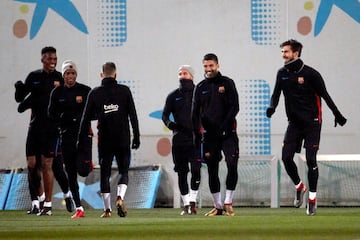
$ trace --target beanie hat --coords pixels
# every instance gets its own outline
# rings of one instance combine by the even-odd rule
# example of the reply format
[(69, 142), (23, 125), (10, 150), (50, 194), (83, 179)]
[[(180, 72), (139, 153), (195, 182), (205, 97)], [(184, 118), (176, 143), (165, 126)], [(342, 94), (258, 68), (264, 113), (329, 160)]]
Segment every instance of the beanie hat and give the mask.
[(62, 64), (62, 75), (65, 75), (63, 74), (67, 71), (66, 70), (70, 69), (74, 69), (77, 73), (77, 68), (75, 64), (72, 60), (65, 60)]
[(195, 73), (193, 68), (189, 65), (181, 65), (178, 70), (178, 71), (185, 70), (190, 73), (191, 77), (192, 76), (193, 78)]

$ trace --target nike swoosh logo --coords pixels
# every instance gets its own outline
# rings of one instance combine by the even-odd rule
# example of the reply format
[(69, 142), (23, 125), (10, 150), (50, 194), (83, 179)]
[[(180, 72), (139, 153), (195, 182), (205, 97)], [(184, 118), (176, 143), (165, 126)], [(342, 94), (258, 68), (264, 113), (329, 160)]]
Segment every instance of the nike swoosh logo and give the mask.
[(205, 91), (200, 92), (203, 94), (206, 94), (210, 91), (205, 90)]

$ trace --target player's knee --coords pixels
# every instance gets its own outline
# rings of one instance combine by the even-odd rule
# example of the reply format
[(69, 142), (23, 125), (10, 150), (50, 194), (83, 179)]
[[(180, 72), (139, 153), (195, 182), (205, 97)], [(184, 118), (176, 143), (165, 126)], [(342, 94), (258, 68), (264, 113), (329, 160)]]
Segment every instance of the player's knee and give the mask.
[(306, 158), (307, 166), (310, 168), (316, 168), (317, 166), (316, 156), (317, 154), (318, 149), (317, 146), (312, 146), (307, 148), (306, 149)]
[(228, 169), (232, 169), (233, 168), (237, 169), (238, 162), (239, 158), (239, 154), (238, 152), (234, 152), (234, 153), (225, 157), (226, 162), (228, 167)]
[(27, 162), (27, 167), (29, 170), (30, 171), (35, 171), (36, 167), (36, 162)]
[(284, 163), (291, 161), (293, 161), (294, 156), (295, 152), (295, 150), (294, 150), (288, 145), (284, 143), (283, 145), (282, 154), (282, 159)]
[(52, 166), (53, 160), (52, 158), (43, 158), (42, 161), (42, 169), (45, 170), (52, 170)]

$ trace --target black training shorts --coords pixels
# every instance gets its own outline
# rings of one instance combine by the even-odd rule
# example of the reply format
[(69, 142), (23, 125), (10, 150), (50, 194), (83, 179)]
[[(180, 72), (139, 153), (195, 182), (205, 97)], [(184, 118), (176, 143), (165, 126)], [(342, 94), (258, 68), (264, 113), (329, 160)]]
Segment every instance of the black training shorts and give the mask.
[(39, 131), (35, 129), (30, 127), (28, 133), (26, 143), (26, 156), (36, 156), (34, 155), (39, 154), (43, 155), (48, 158), (56, 156), (55, 155), (58, 143), (59, 136), (57, 131)]
[(318, 149), (319, 148), (321, 129), (321, 125), (318, 121), (314, 121), (314, 122), (304, 125), (306, 124), (298, 124), (289, 122), (289, 123), (284, 139), (284, 144), (296, 144), (296, 153), (300, 153), (302, 145), (303, 140), (304, 142), (304, 148), (314, 148)]

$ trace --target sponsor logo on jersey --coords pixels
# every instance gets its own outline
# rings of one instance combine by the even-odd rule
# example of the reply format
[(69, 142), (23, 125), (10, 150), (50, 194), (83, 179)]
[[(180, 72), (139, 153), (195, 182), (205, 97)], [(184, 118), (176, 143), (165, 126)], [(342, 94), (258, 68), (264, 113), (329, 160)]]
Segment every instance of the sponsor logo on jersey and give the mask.
[(104, 113), (108, 113), (116, 111), (118, 111), (119, 106), (116, 104), (111, 104), (107, 105), (104, 105)]

